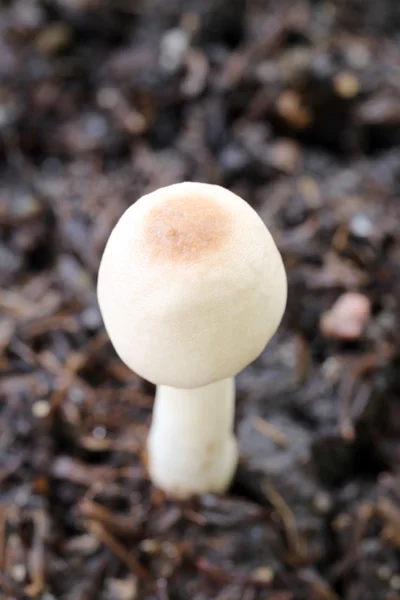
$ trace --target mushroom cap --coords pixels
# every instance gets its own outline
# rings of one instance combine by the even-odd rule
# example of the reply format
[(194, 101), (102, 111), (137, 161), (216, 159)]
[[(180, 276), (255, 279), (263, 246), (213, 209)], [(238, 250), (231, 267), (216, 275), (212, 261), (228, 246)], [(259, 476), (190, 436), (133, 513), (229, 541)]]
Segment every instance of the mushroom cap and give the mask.
[(199, 387), (235, 375), (259, 355), (277, 329), (285, 309), (287, 293), (286, 274), (280, 254), (268, 230), (256, 212), (243, 200), (232, 192), (215, 185), (185, 182), (159, 189), (141, 198), (124, 213), (111, 233), (101, 261), (98, 282), (98, 299), (107, 332), (119, 356), (133, 371), (153, 383), (181, 388)]

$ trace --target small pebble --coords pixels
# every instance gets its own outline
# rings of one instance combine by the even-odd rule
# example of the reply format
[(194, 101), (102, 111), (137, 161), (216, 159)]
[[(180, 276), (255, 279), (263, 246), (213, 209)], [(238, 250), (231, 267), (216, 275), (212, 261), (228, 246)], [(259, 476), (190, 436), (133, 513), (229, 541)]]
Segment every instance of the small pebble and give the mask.
[(222, 167), (226, 172), (231, 173), (237, 172), (243, 169), (247, 165), (248, 161), (248, 157), (246, 152), (241, 146), (234, 144), (228, 144), (222, 151), (219, 157), (219, 160)]
[(320, 327), (322, 332), (325, 336), (343, 340), (353, 341), (360, 338), (370, 317), (371, 309), (371, 304), (369, 299), (362, 294), (353, 292), (348, 292), (339, 297), (331, 309), (323, 314), (320, 321)]
[(332, 384), (334, 384), (338, 382), (340, 378), (342, 369), (341, 365), (339, 361), (335, 356), (332, 356), (327, 358), (321, 366), (321, 370), (324, 377), (327, 380)]
[(171, 73), (179, 69), (183, 64), (189, 45), (189, 36), (187, 32), (181, 29), (175, 28), (165, 33), (160, 44), (160, 55), (159, 62), (162, 69)]
[(159, 541), (154, 539), (144, 539), (139, 545), (140, 550), (145, 553), (148, 554), (155, 554), (155, 553), (160, 551), (161, 546)]
[(302, 105), (302, 100), (298, 93), (292, 90), (286, 90), (281, 95), (278, 100), (277, 110), (282, 118), (286, 120), (289, 124), (298, 129), (302, 129), (305, 128), (311, 124), (313, 117), (311, 110), (309, 108)]
[(162, 550), (163, 552), (168, 558), (175, 559), (177, 558), (178, 552), (176, 545), (172, 543), (168, 542), (163, 542), (162, 545)]
[(256, 568), (251, 574), (251, 577), (253, 581), (258, 582), (256, 583), (268, 584), (272, 582), (274, 578), (274, 574), (273, 570), (269, 567), (258, 567), (260, 568)]
[(334, 88), (337, 94), (341, 97), (346, 99), (350, 99), (355, 97), (359, 93), (360, 89), (360, 84), (357, 78), (352, 73), (346, 72), (342, 72), (337, 74), (334, 78), (333, 82)]
[(393, 575), (390, 580), (390, 587), (396, 591), (400, 591), (400, 575)]
[(376, 320), (378, 327), (386, 332), (393, 331), (396, 327), (397, 322), (397, 318), (396, 309), (392, 310), (393, 311), (384, 310), (377, 316)]
[(138, 597), (137, 594), (137, 581), (135, 577), (130, 577), (127, 579), (107, 579), (107, 588), (111, 598), (118, 600), (133, 600)]
[(13, 578), (17, 583), (21, 583), (25, 580), (26, 576), (26, 567), (22, 564), (17, 564), (12, 567), (11, 572)]
[(116, 107), (119, 101), (120, 96), (118, 90), (112, 87), (102, 87), (97, 93), (97, 101), (99, 106), (104, 109), (112, 109)]
[(350, 47), (347, 52), (347, 59), (349, 63), (353, 68), (360, 69), (365, 69), (371, 61), (371, 54), (369, 50), (366, 46), (361, 43), (353, 43)]
[(32, 408), (32, 412), (35, 417), (39, 419), (43, 419), (47, 417), (50, 413), (51, 408), (49, 402), (45, 400), (38, 400), (33, 404)]
[(265, 60), (254, 67), (255, 74), (258, 79), (264, 84), (272, 84), (277, 82), (281, 77), (279, 66), (275, 61)]
[(81, 317), (82, 325), (89, 329), (94, 330), (101, 326), (102, 320), (99, 308), (96, 306), (89, 306), (82, 312)]
[(87, 115), (84, 121), (84, 125), (85, 131), (87, 135), (93, 138), (102, 138), (107, 134), (108, 130), (108, 124), (106, 119), (101, 115), (94, 113), (92, 113)]
[(299, 145), (294, 141), (286, 139), (281, 139), (274, 143), (271, 149), (271, 161), (274, 167), (285, 173), (290, 173), (295, 171), (300, 166), (301, 160), (301, 150)]
[(397, 123), (400, 109), (400, 103), (398, 97), (394, 96), (383, 95), (379, 96), (373, 96), (360, 106), (358, 110), (358, 117), (363, 124), (370, 125), (384, 125), (392, 123)]
[(27, 506), (31, 499), (32, 495), (32, 488), (31, 483), (30, 483), (23, 487), (20, 487), (16, 492), (14, 498), (14, 503), (19, 507), (23, 507)]
[(43, 207), (41, 202), (36, 197), (29, 194), (21, 192), (10, 200), (10, 204), (9, 209), (10, 213), (13, 217), (27, 220), (39, 217)]
[(389, 580), (392, 575), (392, 572), (390, 568), (386, 565), (380, 565), (377, 570), (377, 575), (381, 580), (385, 581)]
[(343, 531), (347, 529), (351, 526), (352, 522), (351, 518), (348, 514), (344, 513), (340, 513), (334, 520), (333, 523), (333, 527), (335, 531)]
[(263, 539), (264, 533), (263, 529), (261, 527), (255, 526), (256, 527), (252, 527), (249, 531), (249, 535), (253, 540), (258, 541), (262, 539)]
[(26, 2), (26, 0), (17, 0), (12, 3), (13, 5), (13, 11), (16, 18), (18, 22), (18, 26), (22, 28), (34, 29), (40, 25), (43, 20), (44, 16), (44, 12), (39, 3), (34, 1)]
[(78, 388), (72, 386), (69, 390), (67, 395), (70, 400), (75, 404), (82, 404), (82, 403), (84, 399), (84, 394), (82, 390)]
[(107, 431), (105, 427), (101, 426), (98, 426), (94, 428), (92, 432), (93, 437), (97, 439), (103, 439), (106, 437), (107, 433)]
[(321, 514), (325, 514), (331, 511), (332, 507), (332, 500), (329, 494), (323, 491), (320, 491), (315, 494), (313, 501), (314, 506), (317, 512)]
[(286, 366), (293, 369), (296, 366), (298, 358), (298, 354), (296, 346), (292, 341), (288, 341), (288, 342), (280, 344), (278, 351), (279, 358), (282, 363)]
[(304, 176), (299, 179), (298, 184), (298, 190), (306, 200), (307, 204), (312, 208), (316, 208), (320, 206), (321, 202), (320, 193), (318, 185), (316, 181), (312, 177), (308, 176)]
[(40, 32), (35, 41), (36, 49), (43, 54), (52, 55), (64, 49), (68, 45), (71, 38), (71, 32), (68, 26), (62, 23), (56, 23), (49, 26)]
[(350, 225), (350, 231), (356, 236), (360, 238), (368, 238), (372, 234), (373, 230), (373, 226), (371, 221), (366, 215), (362, 213), (358, 213), (351, 218)]

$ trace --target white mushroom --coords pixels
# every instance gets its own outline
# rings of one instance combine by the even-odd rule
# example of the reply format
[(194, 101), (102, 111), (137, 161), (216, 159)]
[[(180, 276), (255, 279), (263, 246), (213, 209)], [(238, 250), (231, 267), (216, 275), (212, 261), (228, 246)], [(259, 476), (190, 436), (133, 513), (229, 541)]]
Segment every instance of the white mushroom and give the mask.
[(149, 474), (152, 482), (173, 497), (186, 498), (193, 494), (208, 492), (222, 493), (229, 487), (237, 465), (237, 447), (233, 432), (234, 412), (234, 376), (260, 354), (278, 327), (285, 308), (287, 291), (286, 275), (281, 257), (269, 232), (256, 212), (241, 198), (219, 186), (185, 182), (160, 189), (141, 198), (124, 213), (112, 232), (103, 255), (98, 278), (98, 298), (106, 329), (120, 358), (135, 372), (158, 386), (147, 448)]

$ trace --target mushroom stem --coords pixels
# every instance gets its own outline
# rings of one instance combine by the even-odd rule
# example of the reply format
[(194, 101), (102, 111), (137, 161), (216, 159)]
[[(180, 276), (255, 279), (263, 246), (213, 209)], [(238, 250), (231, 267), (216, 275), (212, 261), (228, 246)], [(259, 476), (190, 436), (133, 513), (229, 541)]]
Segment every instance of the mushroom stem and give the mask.
[(151, 479), (155, 485), (162, 489), (169, 495), (176, 498), (184, 499), (196, 494), (208, 492), (223, 493), (228, 489), (236, 469), (238, 457), (237, 444), (233, 433), (235, 388), (234, 378), (229, 378), (193, 389), (181, 389), (161, 385), (157, 387), (152, 423), (148, 439), (148, 466)]

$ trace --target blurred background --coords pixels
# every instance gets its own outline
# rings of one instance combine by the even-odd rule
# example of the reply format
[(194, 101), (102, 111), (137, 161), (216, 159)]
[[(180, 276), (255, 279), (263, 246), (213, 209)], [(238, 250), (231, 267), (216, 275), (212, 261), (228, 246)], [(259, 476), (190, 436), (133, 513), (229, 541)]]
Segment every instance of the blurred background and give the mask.
[[(400, 259), (400, 4), (393, 0), (2, 0), (0, 12), (0, 597), (9, 600), (398, 600), (400, 596), (400, 405), (399, 346)], [(237, 430), (242, 461), (230, 494), (220, 499), (207, 496), (183, 507), (168, 502), (147, 483), (142, 457), (155, 389), (125, 368), (106, 339), (94, 292), (98, 266), (108, 234), (124, 209), (145, 192), (185, 179), (218, 183), (241, 195), (257, 210), (273, 234), (284, 257), (289, 279), (289, 304), (282, 327), (259, 359), (238, 376)]]

